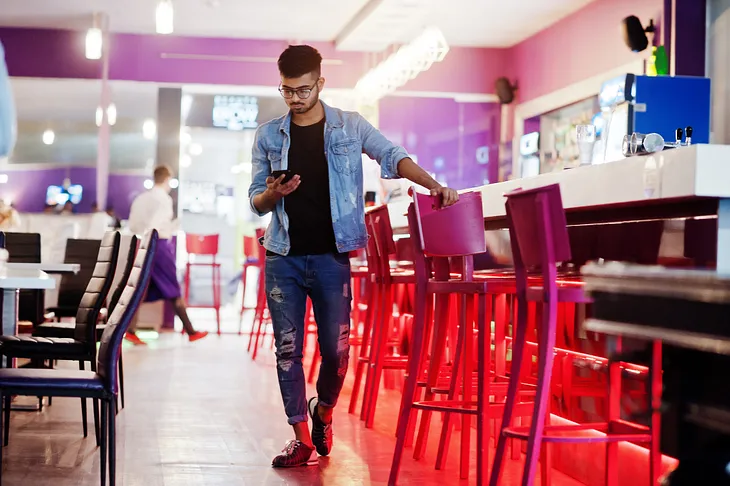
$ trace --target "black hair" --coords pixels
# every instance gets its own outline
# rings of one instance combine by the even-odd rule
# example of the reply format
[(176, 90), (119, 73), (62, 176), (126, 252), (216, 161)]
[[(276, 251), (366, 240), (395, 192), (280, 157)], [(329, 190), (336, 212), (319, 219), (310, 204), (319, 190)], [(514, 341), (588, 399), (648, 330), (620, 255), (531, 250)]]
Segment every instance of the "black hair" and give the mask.
[(305, 75), (311, 72), (315, 72), (318, 78), (321, 74), (321, 67), (322, 57), (316, 49), (308, 45), (290, 45), (287, 49), (283, 51), (278, 60), (278, 67), (281, 75), (287, 78), (297, 78)]

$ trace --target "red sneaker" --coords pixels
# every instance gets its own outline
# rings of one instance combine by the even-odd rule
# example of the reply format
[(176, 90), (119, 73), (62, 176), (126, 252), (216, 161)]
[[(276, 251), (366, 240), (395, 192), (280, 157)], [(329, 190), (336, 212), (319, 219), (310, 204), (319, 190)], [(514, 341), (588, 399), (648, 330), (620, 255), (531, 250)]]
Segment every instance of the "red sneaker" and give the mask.
[(198, 331), (196, 332), (188, 335), (189, 342), (194, 342), (201, 339), (205, 338), (208, 334), (208, 332), (206, 331)]
[(127, 332), (125, 335), (125, 339), (130, 342), (134, 344), (136, 346), (145, 346), (148, 344), (147, 343), (141, 340), (137, 335), (133, 333)]

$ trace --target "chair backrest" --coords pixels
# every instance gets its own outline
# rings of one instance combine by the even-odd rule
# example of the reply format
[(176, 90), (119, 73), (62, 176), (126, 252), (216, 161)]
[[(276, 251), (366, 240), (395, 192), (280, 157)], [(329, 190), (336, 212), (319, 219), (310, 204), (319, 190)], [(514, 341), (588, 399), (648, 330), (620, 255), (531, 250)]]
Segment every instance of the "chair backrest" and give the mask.
[(117, 367), (122, 339), (130, 325), (148, 287), (152, 270), (153, 262), (157, 247), (158, 235), (156, 230), (152, 230), (143, 237), (135, 258), (133, 267), (121, 296), (110, 317), (102, 335), (97, 361), (97, 372), (104, 381), (106, 389), (115, 396), (118, 390)]
[[(432, 270), (431, 265), (431, 259), (426, 256), (423, 250), (421, 240), (420, 227), (417, 216), (414, 203), (411, 203), (408, 208), (407, 217), (411, 236), (410, 240), (412, 248), (414, 271), (417, 282), (422, 284), (430, 279)], [(417, 289), (422, 285), (417, 285)]]
[(84, 342), (89, 346), (95, 349), (96, 343), (96, 326), (100, 312), (105, 302), (115, 274), (119, 254), (120, 240), (120, 234), (116, 230), (105, 233), (100, 243), (95, 264), (90, 278), (77, 310), (74, 336), (76, 340)]
[(101, 244), (101, 240), (86, 239), (67, 239), (64, 262), (71, 264), (80, 264), (80, 270), (77, 274), (69, 273), (63, 275), (59, 286), (57, 307), (64, 308), (75, 309), (79, 307), (80, 303), (94, 272)]
[(243, 246), (244, 258), (258, 258), (258, 249), (259, 245), (256, 237), (250, 236), (244, 236)]
[(507, 194), (506, 207), (515, 267), (521, 266), (525, 268), (536, 267), (543, 269), (550, 267), (554, 267), (556, 263), (571, 260), (570, 244), (564, 208), (562, 204), (560, 189), (558, 183), (529, 190), (516, 190)]
[(139, 244), (139, 240), (136, 235), (124, 235), (121, 239), (119, 257), (117, 264), (117, 268), (112, 285), (114, 289), (113, 293), (108, 305), (108, 314), (110, 315), (113, 311), (120, 298), (133, 267), (137, 250)]
[[(26, 233), (0, 232), (0, 248), (8, 249), (9, 257), (8, 261), (12, 263), (41, 263), (41, 235), (37, 233)], [(22, 321), (29, 321), (35, 324), (39, 324), (43, 321), (44, 309), (44, 292), (40, 290), (22, 290), (19, 292), (18, 305), (18, 319)]]
[(421, 237), (421, 246), (428, 255), (446, 257), (472, 255), (486, 252), (486, 242), (481, 194), (477, 192), (462, 193), (458, 202), (448, 207), (441, 207), (440, 200), (429, 195), (417, 193), (413, 190), (414, 204)]
[(8, 261), (12, 263), (41, 263), (41, 235), (37, 233), (24, 233), (0, 232), (0, 248), (6, 248), (9, 254)]
[(214, 256), (218, 254), (219, 242), (219, 234), (207, 235), (186, 234), (186, 250), (189, 255), (203, 255)]

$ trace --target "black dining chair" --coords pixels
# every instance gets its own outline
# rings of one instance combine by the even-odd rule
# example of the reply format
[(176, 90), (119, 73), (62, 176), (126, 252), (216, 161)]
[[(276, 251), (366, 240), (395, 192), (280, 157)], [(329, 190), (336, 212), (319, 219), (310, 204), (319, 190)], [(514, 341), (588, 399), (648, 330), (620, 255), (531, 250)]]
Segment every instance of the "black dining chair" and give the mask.
[[(134, 235), (123, 235), (120, 241), (120, 249), (116, 272), (112, 281), (113, 293), (105, 310), (107, 317), (112, 313), (121, 296), (133, 267), (139, 243), (139, 239)], [(33, 331), (33, 336), (40, 337), (73, 339), (75, 334), (75, 323), (67, 321), (49, 321), (37, 326)], [(119, 370), (121, 409), (125, 405), (124, 382), (122, 353), (120, 352)], [(96, 324), (96, 340), (100, 340), (106, 324), (101, 322)], [(49, 406), (53, 399), (49, 396)]]
[[(120, 239), (119, 233), (115, 231), (106, 233), (101, 243), (93, 270), (85, 292), (77, 309), (75, 329), (73, 338), (50, 338), (27, 335), (0, 335), (0, 355), (9, 358), (20, 358), (29, 359), (36, 363), (40, 362), (60, 360), (78, 361), (80, 370), (84, 370), (86, 361), (90, 362), (92, 371), (95, 371), (96, 353), (96, 325), (100, 311), (108, 294), (116, 268), (119, 251)], [(81, 399), (84, 438), (88, 435), (86, 407), (86, 399)], [(95, 429), (98, 442), (98, 403), (95, 399), (93, 403)]]
[(64, 263), (71, 264), (77, 264), (81, 267), (78, 273), (63, 274), (58, 290), (57, 305), (46, 309), (47, 318), (51, 316), (57, 319), (70, 318), (76, 316), (79, 305), (93, 274), (96, 263), (96, 258), (101, 244), (101, 240), (89, 239), (68, 239), (66, 245)]
[[(134, 266), (119, 301), (110, 317), (103, 334), (95, 368), (96, 372), (90, 371), (63, 369), (36, 369), (26, 368), (0, 369), (0, 401), (4, 408), (4, 413), (0, 415), (0, 432), (7, 438), (11, 396), (15, 395), (26, 396), (56, 396), (90, 398), (101, 401), (100, 485), (106, 486), (107, 458), (108, 460), (109, 486), (115, 486), (116, 472), (116, 414), (109, 411), (118, 393), (117, 366), (122, 340), (141, 302), (149, 284), (158, 236), (154, 229), (146, 235), (136, 256)], [(2, 464), (2, 448), (0, 448), (0, 464)], [(0, 485), (2, 480), (2, 468), (0, 468)]]
[[(0, 248), (5, 248), (9, 253), (8, 263), (41, 263), (41, 235), (36, 233), (26, 233), (0, 232)], [(19, 291), (18, 306), (18, 321), (32, 324), (34, 326), (44, 321), (44, 301), (45, 293), (41, 290), (31, 290), (28, 289)]]

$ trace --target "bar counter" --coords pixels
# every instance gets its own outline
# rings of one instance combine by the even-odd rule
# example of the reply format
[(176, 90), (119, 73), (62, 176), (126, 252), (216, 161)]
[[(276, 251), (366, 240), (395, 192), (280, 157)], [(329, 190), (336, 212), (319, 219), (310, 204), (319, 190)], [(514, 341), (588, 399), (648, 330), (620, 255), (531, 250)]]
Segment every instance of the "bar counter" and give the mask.
[[(534, 177), (486, 185), (464, 191), (480, 191), (482, 195), (486, 230), (497, 230), (507, 228), (503, 194), (518, 188), (526, 189), (559, 183), (569, 226), (594, 225), (694, 218), (699, 220), (708, 219), (716, 220), (718, 229), (713, 230), (712, 255), (718, 271), (730, 274), (730, 145), (697, 144), (692, 146), (666, 150), (649, 156), (637, 156), (609, 163), (582, 167), (544, 174)], [(406, 213), (409, 199), (389, 204), (391, 221), (397, 233), (407, 228)]]

